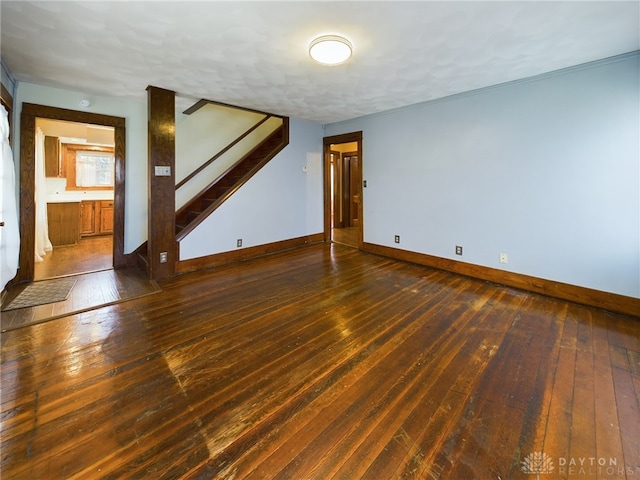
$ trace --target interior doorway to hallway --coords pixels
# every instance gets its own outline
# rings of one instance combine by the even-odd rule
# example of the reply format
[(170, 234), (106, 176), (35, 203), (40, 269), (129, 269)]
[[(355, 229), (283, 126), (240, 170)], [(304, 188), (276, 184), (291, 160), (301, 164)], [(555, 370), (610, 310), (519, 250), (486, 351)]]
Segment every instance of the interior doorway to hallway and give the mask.
[(343, 244), (357, 248), (362, 248), (363, 235), (362, 200), (362, 132), (356, 132), (347, 134), (324, 138), (325, 178), (324, 196), (325, 200), (325, 238), (333, 242)]

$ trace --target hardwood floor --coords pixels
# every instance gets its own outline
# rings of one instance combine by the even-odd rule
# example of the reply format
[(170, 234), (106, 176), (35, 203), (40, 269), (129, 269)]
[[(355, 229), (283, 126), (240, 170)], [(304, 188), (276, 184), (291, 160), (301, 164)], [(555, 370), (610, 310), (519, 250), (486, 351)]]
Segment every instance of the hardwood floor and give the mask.
[[(530, 479), (640, 478), (640, 320), (372, 255), (337, 244), (322, 244), (161, 281), (163, 292), (2, 334), (2, 479), (146, 478), (151, 479), (361, 479)], [(550, 462), (533, 461), (536, 452)]]
[[(71, 276), (77, 280), (67, 299), (63, 301), (6, 311), (2, 310), (0, 321), (0, 333), (53, 320), (59, 317), (127, 300), (134, 298), (159, 292), (160, 288), (156, 282), (148, 279), (145, 273), (138, 269), (138, 268), (111, 269)], [(30, 283), (13, 287), (1, 304), (3, 309)]]
[(53, 250), (43, 257), (43, 261), (35, 263), (34, 272), (34, 279), (39, 280), (109, 269), (113, 267), (113, 235), (108, 235), (84, 237), (75, 245), (55, 246)]
[(358, 227), (347, 227), (345, 228), (332, 228), (332, 241), (334, 242), (353, 247), (358, 248), (358, 234), (359, 232)]

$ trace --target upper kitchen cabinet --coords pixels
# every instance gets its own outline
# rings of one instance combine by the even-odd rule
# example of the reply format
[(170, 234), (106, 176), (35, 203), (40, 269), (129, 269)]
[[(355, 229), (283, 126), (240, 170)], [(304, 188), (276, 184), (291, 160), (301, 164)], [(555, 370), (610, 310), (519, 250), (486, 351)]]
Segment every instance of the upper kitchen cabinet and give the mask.
[(60, 141), (58, 137), (49, 136), (45, 136), (44, 144), (45, 164), (45, 177), (58, 177), (62, 176), (62, 167), (60, 145)]

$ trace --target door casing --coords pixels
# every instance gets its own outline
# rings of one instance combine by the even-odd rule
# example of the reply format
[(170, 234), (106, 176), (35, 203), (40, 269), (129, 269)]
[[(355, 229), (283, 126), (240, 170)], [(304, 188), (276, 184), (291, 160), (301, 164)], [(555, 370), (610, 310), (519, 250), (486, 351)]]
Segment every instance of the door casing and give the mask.
[[(359, 159), (356, 171), (360, 185), (360, 193), (363, 186), (362, 178), (363, 164), (362, 131), (323, 137), (324, 179), (324, 241), (331, 242), (331, 156), (331, 145), (336, 144), (356, 142)], [(358, 206), (358, 248), (363, 249), (363, 230), (364, 226), (363, 205), (363, 198), (364, 196), (361, 192)]]
[(35, 148), (36, 118), (41, 118), (114, 127), (115, 176), (114, 181), (114, 221), (113, 244), (113, 268), (126, 266), (127, 261), (124, 252), (125, 169), (126, 125), (125, 118), (27, 103), (23, 103), (21, 115), (20, 144), (20, 248), (19, 269), (14, 281), (18, 283), (32, 281), (34, 277), (35, 263), (34, 256), (35, 242)]

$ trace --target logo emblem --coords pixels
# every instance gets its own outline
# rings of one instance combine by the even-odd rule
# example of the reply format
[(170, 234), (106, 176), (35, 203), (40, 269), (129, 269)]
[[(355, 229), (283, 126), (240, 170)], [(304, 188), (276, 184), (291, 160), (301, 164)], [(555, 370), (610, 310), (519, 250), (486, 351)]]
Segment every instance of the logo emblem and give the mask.
[(554, 466), (551, 458), (543, 452), (531, 452), (523, 461), (522, 459), (521, 471), (527, 474), (536, 474), (536, 480), (540, 480), (540, 474), (547, 474), (552, 473)]

